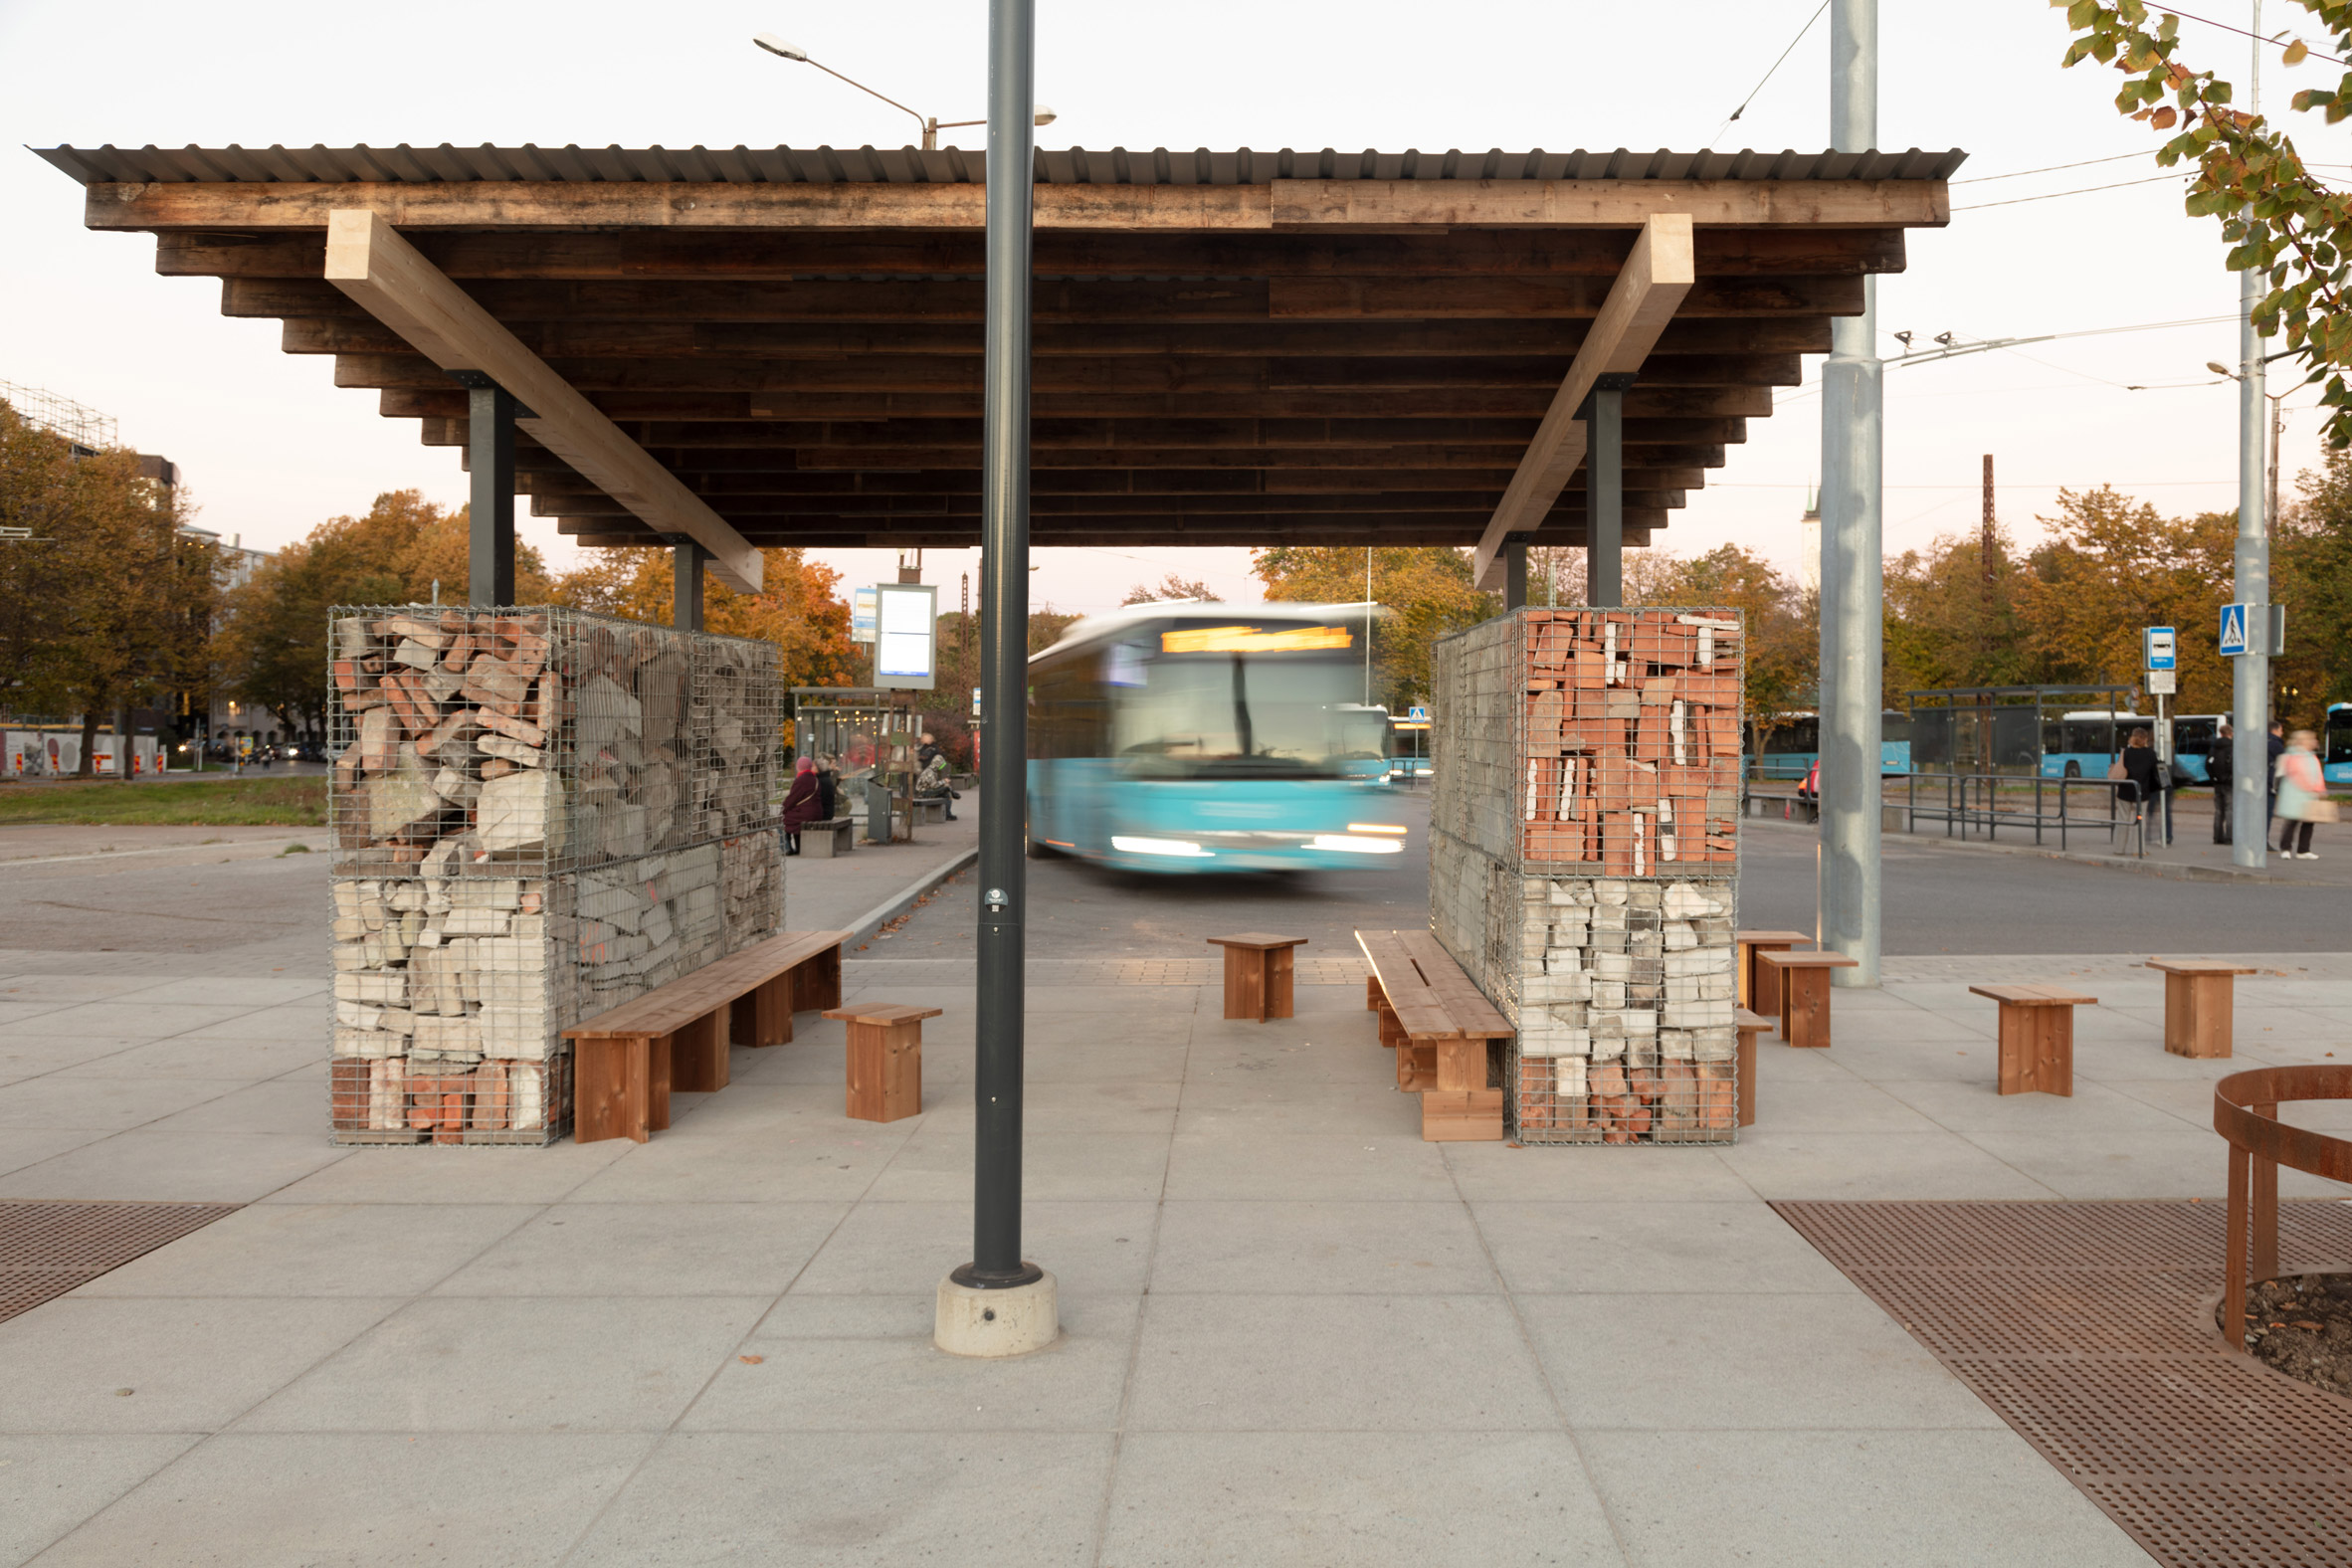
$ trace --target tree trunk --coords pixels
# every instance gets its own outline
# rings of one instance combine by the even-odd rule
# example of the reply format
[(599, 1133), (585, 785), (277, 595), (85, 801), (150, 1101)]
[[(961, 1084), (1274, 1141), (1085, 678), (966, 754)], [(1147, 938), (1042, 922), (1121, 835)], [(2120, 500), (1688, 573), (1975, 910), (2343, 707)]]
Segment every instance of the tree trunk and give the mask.
[(95, 762), (95, 743), (98, 727), (98, 704), (94, 702), (86, 702), (83, 714), (80, 754), (76, 776), (80, 778), (92, 778), (96, 777)]

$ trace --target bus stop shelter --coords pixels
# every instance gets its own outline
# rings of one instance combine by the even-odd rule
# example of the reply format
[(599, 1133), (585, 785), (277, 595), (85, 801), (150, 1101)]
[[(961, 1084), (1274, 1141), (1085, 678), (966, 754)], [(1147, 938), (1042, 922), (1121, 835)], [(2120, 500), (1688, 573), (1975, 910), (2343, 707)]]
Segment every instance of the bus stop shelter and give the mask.
[[(1903, 269), (1906, 229), (1948, 222), (1946, 182), (1963, 153), (1178, 151), (1115, 148), (1035, 153), (1033, 545), (1443, 545), (1474, 548), (1481, 585), (1517, 589), (1510, 565), (1526, 544), (1591, 548), (1596, 601), (1613, 602), (1618, 547), (1651, 543), (1829, 340), (1831, 318), (1861, 311), (1864, 277)], [(159, 273), (221, 278), (226, 314), (281, 319), (286, 352), (333, 356), (335, 386), (374, 391), (382, 416), (417, 421), (424, 443), (467, 449), (477, 482), (477, 602), (499, 602), (511, 575), (511, 492), (586, 546), (671, 545), (742, 588), (758, 582), (757, 546), (972, 546), (980, 537), (983, 157), (961, 149), (447, 146), (45, 149), (40, 155), (85, 186), (91, 228), (154, 233)], [(680, 612), (699, 612), (688, 569)]]

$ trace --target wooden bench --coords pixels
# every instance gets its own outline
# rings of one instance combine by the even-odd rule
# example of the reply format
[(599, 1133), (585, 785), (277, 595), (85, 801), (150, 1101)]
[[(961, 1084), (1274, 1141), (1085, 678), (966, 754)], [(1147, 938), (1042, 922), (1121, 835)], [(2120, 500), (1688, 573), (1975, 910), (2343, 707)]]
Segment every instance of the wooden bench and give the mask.
[(886, 1122), (921, 1113), (922, 1103), (921, 1078), (921, 1021), (941, 1014), (942, 1009), (877, 1002), (831, 1008), (823, 1016), (847, 1023), (846, 1068), (846, 1114), (852, 1119)]
[(640, 1143), (669, 1126), (671, 1092), (713, 1092), (729, 1082), (729, 1046), (734, 1038), (757, 1048), (788, 1043), (793, 1039), (792, 1013), (840, 1005), (840, 946), (852, 933), (836, 930), (779, 934), (655, 989), (562, 1032), (576, 1047), (574, 1138), (581, 1143), (625, 1136)]
[(1742, 1007), (1734, 1010), (1734, 1026), (1737, 1034), (1736, 1061), (1737, 1126), (1754, 1125), (1756, 1114), (1756, 1063), (1759, 1035), (1775, 1027), (1775, 1019)]
[(1796, 952), (1761, 949), (1755, 954), (1759, 977), (1769, 975), (1779, 1000), (1779, 1026), (1785, 1043), (1794, 1048), (1825, 1049), (1831, 1046), (1831, 969), (1858, 966), (1858, 960), (1834, 951)]
[(855, 845), (856, 819), (844, 816), (807, 822), (798, 832), (801, 853), (818, 858), (833, 858), (851, 853)]
[(1999, 1004), (1998, 1092), (2004, 1095), (2027, 1092), (2043, 1092), (2071, 1097), (2072, 1008), (2078, 1005), (2095, 1005), (2097, 999), (2049, 984), (1970, 986), (1971, 993), (1991, 998)]
[(1379, 1016), (1380, 1041), (1396, 1050), (1396, 1086), (1422, 1095), (1422, 1135), (1426, 1141), (1499, 1141), (1503, 1135), (1503, 1093), (1494, 1071), (1490, 1042), (1510, 1039), (1515, 1033), (1429, 931), (1357, 931), (1355, 935), (1371, 970), (1366, 1002)]
[(1755, 956), (1762, 951), (1786, 951), (1801, 945), (1810, 946), (1815, 939), (1809, 933), (1782, 930), (1750, 930), (1735, 932), (1737, 1004), (1776, 1019), (1780, 1011), (1779, 981), (1776, 973), (1761, 973)]
[(2147, 967), (2166, 974), (2165, 1047), (2168, 1053), (2195, 1059), (2227, 1059), (2234, 1055), (2234, 977), (2258, 972), (2258, 967), (2212, 959), (2150, 959)]
[(1208, 937), (1207, 942), (1224, 948), (1224, 1019), (1262, 1022), (1294, 1017), (1294, 963), (1291, 948), (1305, 944), (1308, 938), (1257, 932)]

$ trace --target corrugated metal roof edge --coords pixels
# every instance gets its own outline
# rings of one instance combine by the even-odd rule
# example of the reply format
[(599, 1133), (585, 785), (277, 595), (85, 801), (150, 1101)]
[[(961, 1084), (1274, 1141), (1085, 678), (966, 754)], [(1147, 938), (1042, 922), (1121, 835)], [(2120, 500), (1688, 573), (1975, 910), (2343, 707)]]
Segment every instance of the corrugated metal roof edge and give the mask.
[[(38, 156), (82, 183), (251, 182), (284, 183), (534, 181), (571, 182), (880, 183), (981, 183), (984, 156), (958, 148), (687, 148), (476, 147), (396, 147), (223, 148), (31, 148)], [(1036, 152), (1036, 178), (1043, 184), (1254, 185), (1279, 179), (1384, 180), (1945, 180), (1967, 159), (1965, 151), (1777, 152), (1570, 151), (1400, 153), (1235, 149), (1229, 152), (1070, 148)]]

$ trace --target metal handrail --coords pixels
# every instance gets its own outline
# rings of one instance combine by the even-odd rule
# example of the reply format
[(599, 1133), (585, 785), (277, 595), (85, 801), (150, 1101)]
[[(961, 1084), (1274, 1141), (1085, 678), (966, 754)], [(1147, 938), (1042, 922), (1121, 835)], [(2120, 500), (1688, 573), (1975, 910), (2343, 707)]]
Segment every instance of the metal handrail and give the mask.
[[(1905, 831), (1915, 833), (1919, 822), (1944, 823), (1946, 837), (1966, 840), (1978, 828), (1988, 842), (1997, 841), (2000, 829), (2031, 829), (2036, 846), (2046, 844), (2046, 834), (2055, 829), (2061, 852), (2067, 849), (2070, 832), (2103, 833), (2112, 851), (2118, 835), (2130, 835), (2136, 856), (2145, 858), (2146, 841), (2143, 803), (2122, 801), (2123, 780), (1985, 774), (1913, 772), (1898, 775), (1905, 780)], [(2105, 814), (2069, 812), (2069, 791), (2105, 791), (2107, 808)], [(1998, 793), (2002, 788), (2018, 788), (2030, 784), (2034, 792), (2031, 812), (1999, 806)], [(1919, 802), (1919, 783), (1923, 780), (1944, 782), (1943, 802)], [(2057, 811), (2049, 810), (2048, 791), (2055, 789)]]

